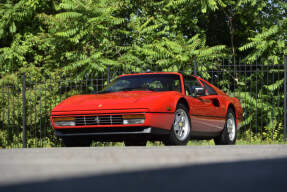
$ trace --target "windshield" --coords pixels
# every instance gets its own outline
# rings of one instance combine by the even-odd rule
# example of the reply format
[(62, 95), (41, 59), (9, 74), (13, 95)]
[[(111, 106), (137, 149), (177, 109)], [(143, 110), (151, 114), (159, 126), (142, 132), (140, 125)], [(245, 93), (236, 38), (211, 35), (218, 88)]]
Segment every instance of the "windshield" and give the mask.
[(100, 92), (103, 93), (115, 92), (126, 91), (136, 91), (140, 90), (145, 91), (176, 91), (181, 92), (181, 89), (180, 76), (175, 74), (148, 74), (144, 75), (136, 75), (124, 76), (120, 77), (115, 80), (104, 89)]

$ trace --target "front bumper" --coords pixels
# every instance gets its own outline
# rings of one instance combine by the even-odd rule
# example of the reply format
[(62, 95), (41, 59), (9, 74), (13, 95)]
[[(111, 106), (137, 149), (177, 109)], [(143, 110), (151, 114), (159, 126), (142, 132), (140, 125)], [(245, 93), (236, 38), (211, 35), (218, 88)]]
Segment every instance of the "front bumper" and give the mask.
[(106, 128), (91, 128), (63, 129), (59, 129), (55, 130), (55, 135), (59, 137), (75, 137), (88, 138), (92, 138), (97, 141), (108, 142), (121, 142), (126, 140), (127, 139), (144, 139), (153, 141), (160, 140), (167, 137), (169, 133), (169, 130), (159, 128), (147, 127), (127, 127), (112, 129), (114, 128), (110, 128), (104, 127)]
[[(113, 134), (117, 135), (130, 134), (149, 134), (153, 132), (156, 128), (160, 129), (164, 129), (169, 131), (172, 125), (174, 117), (174, 113), (148, 112), (136, 112), (114, 113), (108, 113), (102, 114), (94, 112), (95, 113), (83, 114), (52, 114), (51, 119), (51, 123), (55, 131), (56, 136), (71, 135), (109, 135)], [(118, 123), (116, 124), (108, 123), (104, 125), (98, 124), (97, 125), (81, 124), (80, 125), (76, 123), (76, 126), (56, 126), (52, 119), (55, 117), (76, 117), (81, 116), (92, 117), (94, 118), (99, 115), (99, 116), (104, 115), (108, 117), (111, 116), (127, 115), (128, 114), (145, 114), (145, 122), (142, 124), (128, 124)]]
[(152, 128), (150, 127), (128, 127), (128, 129), (126, 128), (91, 128), (63, 129), (59, 129), (55, 130), (55, 135), (60, 137), (67, 136), (92, 136), (111, 135), (128, 135), (147, 134), (151, 134), (152, 132)]

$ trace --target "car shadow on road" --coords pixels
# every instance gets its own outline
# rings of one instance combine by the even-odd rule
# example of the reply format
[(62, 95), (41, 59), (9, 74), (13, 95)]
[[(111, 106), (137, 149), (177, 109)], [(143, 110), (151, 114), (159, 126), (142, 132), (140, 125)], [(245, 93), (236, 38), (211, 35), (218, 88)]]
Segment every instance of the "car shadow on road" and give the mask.
[(24, 192), (28, 191), (47, 192), (97, 191), (102, 192), (108, 191), (109, 192), (117, 191), (130, 192), (149, 192), (153, 191), (158, 192), (196, 191), (194, 192), (203, 191), (230, 191), (234, 192), (259, 191), (263, 192), (280, 191), (287, 191), (286, 179), (287, 173), (287, 158), (277, 158), (279, 159), (259, 160), (223, 163), (217, 163), (166, 168), (142, 171), (137, 171), (109, 174), (81, 177), (67, 178), (37, 182), (33, 182), (0, 187), (0, 192)]

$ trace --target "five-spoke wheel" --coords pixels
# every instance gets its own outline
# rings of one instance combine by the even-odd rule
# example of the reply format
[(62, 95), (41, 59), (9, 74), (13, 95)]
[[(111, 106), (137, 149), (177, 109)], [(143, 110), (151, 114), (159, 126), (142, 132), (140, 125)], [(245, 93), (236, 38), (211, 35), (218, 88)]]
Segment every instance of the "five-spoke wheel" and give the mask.
[(190, 131), (190, 126), (189, 119), (185, 110), (180, 108), (176, 110), (174, 124), (173, 123), (174, 128), (173, 130), (175, 133), (175, 137), (176, 135), (177, 139), (181, 141), (185, 139), (189, 133)]
[(226, 145), (235, 144), (236, 140), (237, 131), (236, 126), (236, 120), (234, 112), (230, 107), (227, 112), (225, 125), (223, 130), (220, 136), (219, 136), (215, 138), (214, 137), (214, 141), (216, 145)]
[(168, 139), (165, 143), (168, 145), (186, 145), (190, 137), (191, 126), (190, 121), (189, 113), (187, 108), (184, 104), (180, 103), (179, 103), (176, 109), (175, 113), (174, 120)]

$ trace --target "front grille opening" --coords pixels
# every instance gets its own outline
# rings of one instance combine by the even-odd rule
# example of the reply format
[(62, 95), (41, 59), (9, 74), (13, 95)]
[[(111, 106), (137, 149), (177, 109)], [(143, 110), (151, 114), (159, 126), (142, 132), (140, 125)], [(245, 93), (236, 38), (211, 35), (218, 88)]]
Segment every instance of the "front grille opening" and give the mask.
[(122, 115), (105, 115), (103, 116), (81, 116), (75, 117), (76, 126), (96, 125), (119, 125), (123, 124), (123, 120)]

